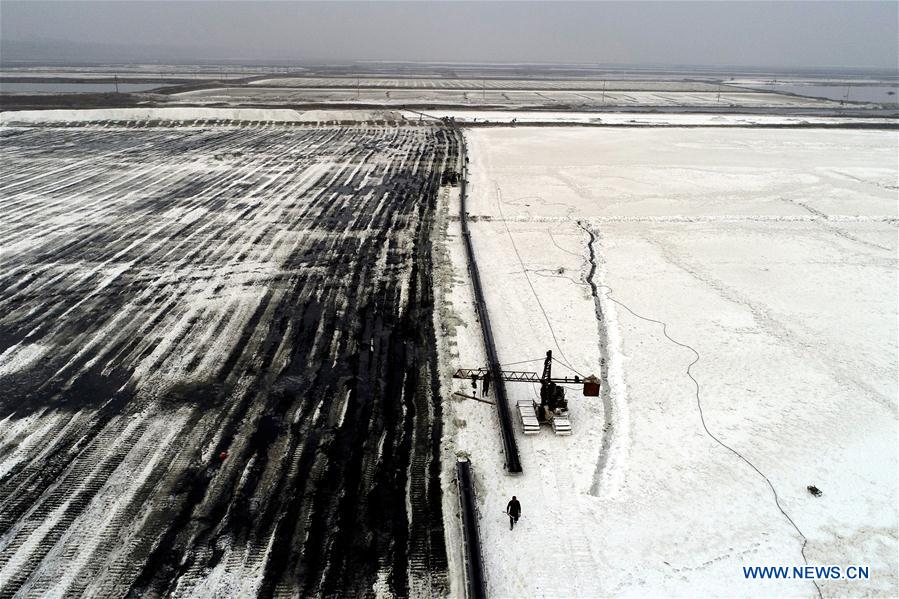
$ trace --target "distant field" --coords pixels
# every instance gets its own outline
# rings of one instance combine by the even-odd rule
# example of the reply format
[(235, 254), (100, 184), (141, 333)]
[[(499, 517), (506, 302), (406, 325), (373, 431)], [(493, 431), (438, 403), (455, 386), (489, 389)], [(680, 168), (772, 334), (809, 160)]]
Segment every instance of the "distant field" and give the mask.
[(549, 90), (592, 90), (665, 91), (716, 91), (719, 86), (714, 83), (684, 81), (592, 80), (573, 79), (563, 80), (539, 79), (487, 79), (465, 78), (375, 78), (363, 77), (359, 78), (345, 77), (280, 77), (254, 81), (250, 84), (266, 87), (291, 87), (304, 88), (333, 87), (352, 88), (357, 87), (433, 89), (450, 89)]
[(17, 82), (0, 82), (0, 94), (11, 93), (24, 93), (28, 94), (43, 93), (119, 93), (142, 92), (159, 88), (165, 85), (161, 83), (127, 83), (121, 82), (117, 84), (108, 81), (101, 83), (67, 83), (53, 82), (49, 83), (37, 82)]
[(171, 95), (172, 102), (233, 104), (248, 103), (289, 104), (308, 103), (374, 103), (388, 105), (418, 104), (423, 105), (489, 105), (504, 107), (568, 106), (580, 108), (653, 106), (658, 107), (741, 107), (754, 108), (827, 107), (838, 106), (836, 102), (760, 92), (738, 91), (719, 92), (647, 91), (569, 91), (548, 89), (544, 91), (516, 89), (453, 89), (373, 88), (343, 89), (246, 86), (207, 89)]
[[(231, 65), (212, 66), (207, 65), (109, 65), (107, 66), (96, 66), (64, 67), (57, 66), (33, 67), (5, 67), (0, 70), (0, 78), (90, 79), (95, 78), (107, 79), (116, 76), (121, 79), (157, 77), (167, 79), (209, 79), (254, 76), (263, 76), (284, 71), (278, 68)], [(291, 70), (299, 70), (296, 66)]]

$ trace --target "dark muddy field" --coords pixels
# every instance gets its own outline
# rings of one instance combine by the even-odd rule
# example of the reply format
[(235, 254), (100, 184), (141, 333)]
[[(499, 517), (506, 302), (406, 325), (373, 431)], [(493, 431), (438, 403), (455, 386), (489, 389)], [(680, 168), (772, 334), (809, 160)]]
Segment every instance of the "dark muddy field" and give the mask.
[(432, 318), (430, 233), (437, 195), (445, 173), (458, 167), (453, 132), (436, 127), (154, 126), (152, 125), (0, 128), (0, 240), (0, 539), (0, 595), (181, 596), (365, 596), (381, 589), (397, 594), (445, 595), (447, 580), (438, 462), (441, 419)]

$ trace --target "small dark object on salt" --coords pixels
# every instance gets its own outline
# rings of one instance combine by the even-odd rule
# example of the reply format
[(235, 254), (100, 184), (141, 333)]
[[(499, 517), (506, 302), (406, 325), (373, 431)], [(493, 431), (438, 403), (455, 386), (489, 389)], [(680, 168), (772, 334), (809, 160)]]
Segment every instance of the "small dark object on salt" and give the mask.
[(814, 485), (811, 485), (807, 486), (808, 491), (814, 496), (816, 497), (820, 497), (822, 495), (822, 491), (815, 486)]

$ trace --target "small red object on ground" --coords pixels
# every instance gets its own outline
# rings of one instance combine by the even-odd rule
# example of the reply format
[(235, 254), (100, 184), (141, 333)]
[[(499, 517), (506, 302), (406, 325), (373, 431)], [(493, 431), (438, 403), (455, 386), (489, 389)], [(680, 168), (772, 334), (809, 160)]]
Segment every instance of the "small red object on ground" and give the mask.
[(227, 451), (222, 451), (219, 455), (219, 460), (223, 462), (228, 456), (229, 455)]
[(599, 396), (600, 388), (600, 382), (598, 378), (592, 375), (584, 378), (583, 396), (590, 396), (594, 397)]

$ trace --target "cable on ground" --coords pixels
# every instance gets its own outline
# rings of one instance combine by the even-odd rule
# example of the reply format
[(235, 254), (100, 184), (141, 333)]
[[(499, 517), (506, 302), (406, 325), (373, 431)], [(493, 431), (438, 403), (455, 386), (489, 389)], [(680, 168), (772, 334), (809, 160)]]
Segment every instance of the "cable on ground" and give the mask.
[(545, 358), (537, 358), (539, 359), (528, 360), (516, 362), (499, 364), (499, 366), (511, 366), (529, 363), (532, 363), (541, 362), (545, 360)]
[(497, 203), (500, 216), (512, 244), (513, 248), (529, 286), (542, 313), (549, 329), (556, 347), (564, 361), (559, 362), (576, 372), (568, 363), (568, 360), (560, 346), (553, 328), (547, 314), (531, 281), (528, 275), (528, 271), (518, 249), (513, 236), (503, 213), (502, 206), (502, 198), (501, 191), (498, 185), (494, 184), (497, 197)]
[(583, 255), (563, 248), (557, 243), (552, 233), (551, 229), (547, 228), (546, 231), (552, 242), (557, 248), (565, 253), (569, 254), (576, 257), (583, 259)]
[[(669, 341), (678, 346), (690, 350), (695, 356), (694, 360), (686, 367), (686, 374), (692, 381), (695, 387), (695, 396), (702, 426), (706, 434), (718, 444), (736, 456), (744, 462), (763, 478), (770, 488), (774, 498), (776, 506), (783, 515), (801, 537), (803, 541), (801, 549), (801, 554), (806, 565), (809, 565), (805, 550), (808, 543), (808, 539), (781, 505), (779, 496), (771, 480), (751, 461), (741, 453), (725, 443), (711, 432), (706, 423), (700, 397), (700, 385), (697, 379), (692, 374), (692, 368), (700, 359), (700, 353), (690, 345), (677, 341), (667, 333), (667, 323), (640, 315), (622, 302), (609, 296), (613, 291), (610, 286), (603, 284), (598, 286), (609, 290), (603, 295), (606, 299), (615, 303), (623, 308), (636, 317), (645, 321), (661, 325), (663, 334)], [(812, 579), (818, 593), (819, 597), (823, 597), (821, 590), (816, 580)]]

